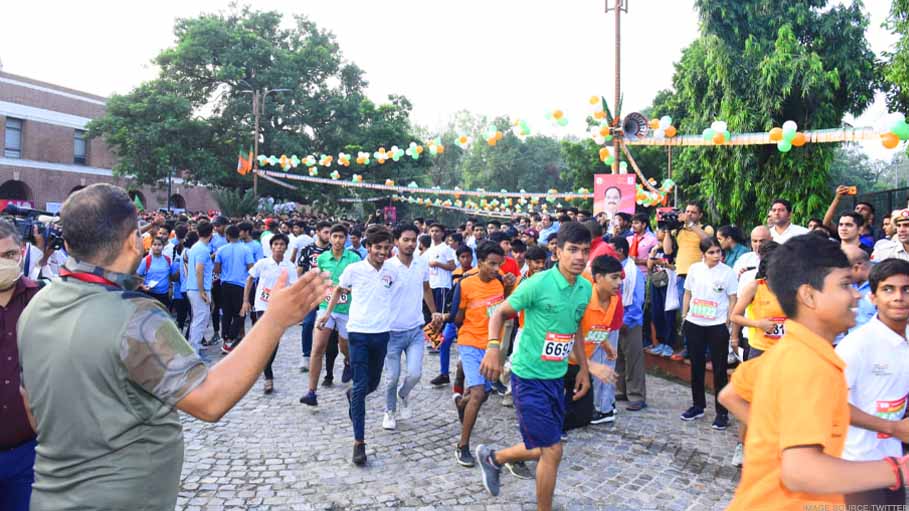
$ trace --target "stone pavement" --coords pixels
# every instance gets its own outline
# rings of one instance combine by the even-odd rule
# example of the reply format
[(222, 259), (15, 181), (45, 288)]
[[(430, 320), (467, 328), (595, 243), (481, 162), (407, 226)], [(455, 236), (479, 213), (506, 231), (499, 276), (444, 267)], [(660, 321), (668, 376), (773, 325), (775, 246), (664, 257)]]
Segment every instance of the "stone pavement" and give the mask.
[[(352, 465), (352, 432), (346, 409), (345, 385), (340, 384), (342, 355), (338, 358), (335, 387), (319, 390), (320, 406), (316, 412), (298, 403), (306, 384), (300, 370), (300, 329), (294, 328), (286, 332), (275, 363), (275, 394), (264, 396), (261, 379), (249, 394), (217, 424), (209, 424), (184, 416), (185, 460), (177, 509), (191, 511), (231, 509), (262, 510), (327, 510), (424, 509), (509, 510), (535, 509), (534, 482), (515, 478), (503, 471), (500, 497), (492, 497), (485, 492), (477, 468), (463, 468), (456, 463), (454, 453), (460, 429), (449, 388), (435, 389), (426, 383), (438, 373), (438, 356), (425, 354), (423, 379), (412, 395), (413, 419), (399, 420), (396, 432), (381, 429), (385, 383), (367, 399), (366, 443), (369, 462), (365, 469)], [(649, 409), (632, 413), (620, 408), (616, 424), (592, 426), (570, 432), (559, 473), (554, 507), (569, 510), (721, 510), (729, 503), (741, 473), (730, 464), (735, 444), (734, 427), (723, 433), (711, 430), (712, 410), (702, 419), (685, 424), (677, 416), (691, 404), (689, 387), (648, 374)], [(472, 449), (483, 442), (500, 448), (520, 441), (513, 409), (501, 406), (501, 399), (493, 395), (481, 410), (472, 439)], [(457, 364), (453, 349), (452, 375)]]

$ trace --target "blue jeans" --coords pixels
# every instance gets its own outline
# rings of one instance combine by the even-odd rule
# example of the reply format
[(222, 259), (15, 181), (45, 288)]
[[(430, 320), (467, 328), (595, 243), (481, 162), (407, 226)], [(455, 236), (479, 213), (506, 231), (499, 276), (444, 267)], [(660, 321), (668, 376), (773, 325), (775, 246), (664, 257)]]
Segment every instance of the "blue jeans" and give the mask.
[[(594, 409), (602, 413), (608, 413), (614, 409), (615, 401), (615, 385), (604, 383), (597, 378), (593, 378)], [(595, 362), (607, 365), (615, 370), (616, 361), (607, 359), (606, 351), (599, 345), (592, 354), (591, 359)], [(618, 331), (613, 331), (608, 337), (608, 341), (615, 351), (618, 352), (619, 337)]]
[(36, 442), (34, 440), (7, 451), (0, 451), (0, 508), (4, 511), (28, 511), (32, 486), (34, 479), (35, 450)]
[(301, 345), (302, 353), (304, 357), (308, 357), (311, 355), (313, 339), (313, 329), (315, 325), (316, 317), (318, 309), (313, 309), (304, 319), (302, 324)]
[[(677, 279), (677, 286), (680, 306), (678, 311), (681, 312), (682, 306), (684, 302), (684, 298), (685, 290), (684, 286), (686, 278), (686, 275), (679, 275)], [(681, 333), (682, 341), (682, 348), (687, 349), (688, 345), (686, 335), (685, 337), (684, 328)], [(681, 323), (684, 324), (685, 319), (683, 316), (680, 320)]]
[(444, 375), (448, 375), (450, 370), (450, 354), (452, 345), (457, 336), (457, 329), (453, 323), (446, 323), (443, 330), (443, 342), (440, 346), (440, 374)]
[[(417, 327), (410, 330), (402, 331), (391, 331), (385, 358), (386, 380), (386, 412), (396, 412), (398, 394), (405, 399), (420, 380), (424, 350), (424, 335), (421, 327)], [(402, 353), (406, 355), (407, 367), (407, 373), (404, 378), (403, 384), (398, 390), (398, 383), (401, 373), (401, 357)]]
[(349, 350), (353, 381), (349, 410), (354, 432), (355, 441), (363, 441), (365, 436), (365, 402), (366, 396), (376, 390), (380, 383), (385, 358), (390, 336), (389, 332), (377, 333), (365, 333), (349, 332)]
[(654, 286), (651, 282), (651, 315), (657, 339), (662, 344), (672, 345), (672, 341), (674, 337), (675, 320), (678, 310), (665, 311), (665, 306), (667, 291), (668, 287), (660, 287)]

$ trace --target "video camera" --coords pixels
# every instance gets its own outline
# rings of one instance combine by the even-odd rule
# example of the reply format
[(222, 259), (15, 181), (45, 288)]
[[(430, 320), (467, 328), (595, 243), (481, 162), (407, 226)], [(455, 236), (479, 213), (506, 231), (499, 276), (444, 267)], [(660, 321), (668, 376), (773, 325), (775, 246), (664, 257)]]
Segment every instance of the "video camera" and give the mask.
[(14, 223), (19, 232), (22, 239), (34, 244), (36, 243), (35, 235), (35, 226), (45, 241), (46, 245), (54, 250), (58, 250), (63, 248), (64, 242), (62, 232), (55, 224), (61, 219), (52, 213), (45, 211), (26, 208), (8, 204), (1, 213), (11, 216)]
[(681, 229), (684, 225), (678, 218), (681, 211), (675, 208), (671, 210), (660, 213), (658, 212), (657, 224), (659, 229), (671, 231)]

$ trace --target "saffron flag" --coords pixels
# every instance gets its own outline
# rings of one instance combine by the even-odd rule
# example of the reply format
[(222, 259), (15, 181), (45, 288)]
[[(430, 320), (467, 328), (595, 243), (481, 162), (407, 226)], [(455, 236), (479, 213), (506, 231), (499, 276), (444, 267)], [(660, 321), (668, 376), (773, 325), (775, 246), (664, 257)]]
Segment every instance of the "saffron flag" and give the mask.
[(241, 150), (238, 155), (237, 172), (242, 175), (246, 175), (251, 167), (251, 158), (247, 159)]

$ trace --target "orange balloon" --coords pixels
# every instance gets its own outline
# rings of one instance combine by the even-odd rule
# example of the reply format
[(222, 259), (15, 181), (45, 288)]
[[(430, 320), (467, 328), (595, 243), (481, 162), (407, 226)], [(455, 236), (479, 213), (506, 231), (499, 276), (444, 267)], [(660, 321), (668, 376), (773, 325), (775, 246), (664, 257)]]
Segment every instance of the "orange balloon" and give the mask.
[(495, 138), (497, 141), (502, 140), (503, 136), (502, 132), (501, 131), (497, 131), (495, 135)]
[(677, 130), (674, 126), (670, 126), (664, 130), (665, 137), (670, 138), (671, 138), (677, 135)]
[(807, 142), (807, 138), (803, 132), (797, 132), (791, 142), (792, 146), (796, 147), (800, 147), (804, 146)]
[(597, 105), (599, 102), (600, 104), (600, 98), (596, 96), (591, 96), (589, 99), (589, 103), (592, 105)]
[(599, 120), (604, 119), (605, 117), (605, 112), (603, 111), (598, 111), (594, 113), (594, 117)]
[(487, 142), (489, 146), (495, 146), (497, 142), (497, 138), (494, 136), (487, 139)]
[(552, 113), (552, 117), (557, 120), (562, 118), (564, 114), (563, 113), (561, 110), (556, 110)]
[(417, 154), (422, 154), (423, 152), (423, 146), (421, 145), (417, 145), (415, 149)]
[(725, 141), (725, 135), (722, 133), (716, 133), (713, 137), (712, 141), (713, 140), (714, 144), (723, 144)]
[(468, 139), (467, 138), (466, 136), (463, 136), (459, 137), (459, 143), (464, 144), (466, 144)]
[(605, 137), (609, 135), (610, 133), (610, 129), (608, 126), (604, 126), (602, 127), (601, 127), (599, 132), (600, 136)]
[(599, 156), (601, 160), (605, 160), (609, 155), (609, 151), (608, 148), (604, 147), (599, 149)]
[(659, 127), (659, 120), (657, 119), (653, 119), (649, 121), (649, 127), (652, 129), (658, 129)]
[(778, 142), (782, 140), (783, 134), (782, 128), (775, 127), (770, 130), (769, 135), (770, 140), (774, 142)]
[(444, 153), (444, 149), (445, 150), (443, 145), (438, 145), (437, 148), (437, 153), (440, 154)]
[(884, 147), (888, 149), (892, 149), (896, 147), (899, 143), (899, 139), (897, 135), (891, 132), (881, 134), (881, 140)]

